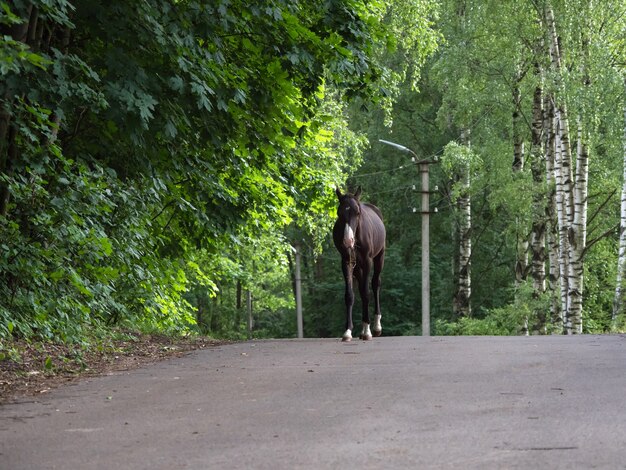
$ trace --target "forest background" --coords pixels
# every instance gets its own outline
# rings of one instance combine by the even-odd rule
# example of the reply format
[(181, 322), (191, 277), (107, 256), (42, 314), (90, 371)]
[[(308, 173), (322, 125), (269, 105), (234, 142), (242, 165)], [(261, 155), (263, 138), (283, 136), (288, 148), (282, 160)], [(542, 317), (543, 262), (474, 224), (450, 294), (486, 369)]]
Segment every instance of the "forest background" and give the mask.
[[(242, 0), (201, 1), (181, 0), (105, 1), (0, 1), (0, 337), (4, 345), (17, 338), (83, 343), (121, 328), (233, 338), (296, 336), (294, 246), (301, 250), (305, 337), (338, 337), (344, 320), (343, 287), (339, 258), (329, 238), (336, 208), (335, 188), (363, 188), (363, 199), (381, 207), (389, 233), (382, 291), (383, 326), (386, 335), (421, 334), (419, 174), (410, 154), (380, 143), (380, 138), (404, 145), (431, 164), (431, 294), (432, 334), (523, 334), (600, 333), (624, 330), (623, 271), (626, 266), (626, 193), (624, 186), (626, 151), (626, 8), (622, 1), (545, 0), (501, 1), (455, 0), (268, 0), (254, 5)], [(248, 306), (255, 322), (248, 326)]]

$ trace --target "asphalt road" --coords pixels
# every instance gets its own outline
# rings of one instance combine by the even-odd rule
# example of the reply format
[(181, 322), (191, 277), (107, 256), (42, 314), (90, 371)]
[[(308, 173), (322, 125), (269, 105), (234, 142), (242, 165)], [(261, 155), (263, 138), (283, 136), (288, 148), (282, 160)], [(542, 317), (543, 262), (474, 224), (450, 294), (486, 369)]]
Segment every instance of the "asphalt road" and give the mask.
[(626, 468), (626, 336), (560, 337), (381, 337), (372, 341), (304, 340), (262, 341), (221, 346), (141, 369), (98, 378), (65, 387), (32, 401), (0, 406), (0, 469), (73, 469), (323, 469), (346, 468), (375, 469), (415, 468), (420, 469), (613, 469)]

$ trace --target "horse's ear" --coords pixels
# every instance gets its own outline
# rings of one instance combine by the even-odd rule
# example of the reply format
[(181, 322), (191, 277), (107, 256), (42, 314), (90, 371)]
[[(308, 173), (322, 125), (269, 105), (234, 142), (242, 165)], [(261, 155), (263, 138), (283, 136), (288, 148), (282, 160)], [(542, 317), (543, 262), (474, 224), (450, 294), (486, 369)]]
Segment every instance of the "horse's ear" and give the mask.
[(340, 199), (342, 198), (342, 194), (340, 188), (338, 187), (336, 187), (335, 192), (339, 200)]
[(355, 199), (357, 199), (357, 201), (360, 197), (362, 189), (359, 185), (355, 193), (354, 194)]

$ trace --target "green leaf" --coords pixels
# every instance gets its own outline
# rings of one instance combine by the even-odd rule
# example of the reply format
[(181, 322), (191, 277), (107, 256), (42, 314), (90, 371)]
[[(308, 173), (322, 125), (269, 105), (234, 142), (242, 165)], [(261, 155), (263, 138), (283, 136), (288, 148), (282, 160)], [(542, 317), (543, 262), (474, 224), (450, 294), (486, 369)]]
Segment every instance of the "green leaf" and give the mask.
[(50, 273), (49, 277), (51, 280), (56, 282), (63, 278), (65, 274), (65, 271), (61, 270), (57, 270), (51, 273)]
[(0, 1), (0, 6), (5, 14), (0, 15), (0, 23), (2, 24), (11, 25), (20, 24), (24, 21), (20, 17), (14, 14), (11, 10), (9, 6), (6, 1)]

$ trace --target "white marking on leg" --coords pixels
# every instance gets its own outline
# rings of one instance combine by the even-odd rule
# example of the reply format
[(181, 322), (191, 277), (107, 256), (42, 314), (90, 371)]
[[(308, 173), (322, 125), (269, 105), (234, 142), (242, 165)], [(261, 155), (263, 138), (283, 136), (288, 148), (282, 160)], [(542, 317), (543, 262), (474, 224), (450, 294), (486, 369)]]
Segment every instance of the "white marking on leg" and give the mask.
[(343, 335), (342, 337), (342, 341), (351, 341), (352, 339), (352, 333), (350, 329), (347, 329)]
[(352, 229), (349, 224), (346, 224), (344, 231), (344, 245), (348, 248), (353, 248), (355, 243), (354, 238), (354, 233)]
[(366, 340), (371, 340), (372, 338), (372, 332), (371, 334), (369, 323), (362, 322), (362, 327), (361, 339)]
[(374, 316), (374, 320), (372, 330), (376, 333), (380, 333), (382, 330), (381, 320), (381, 316), (380, 314)]

